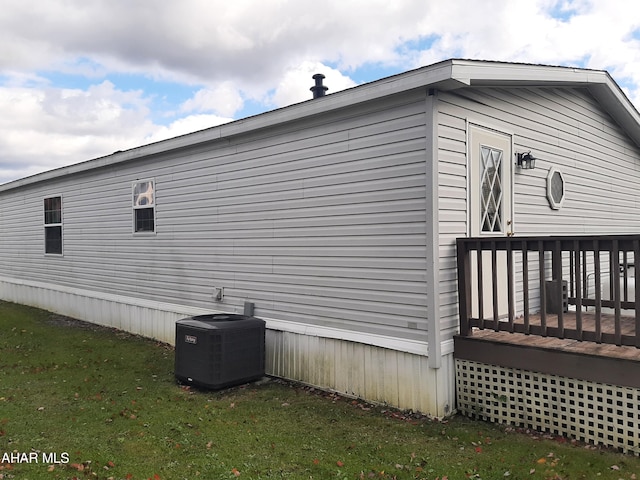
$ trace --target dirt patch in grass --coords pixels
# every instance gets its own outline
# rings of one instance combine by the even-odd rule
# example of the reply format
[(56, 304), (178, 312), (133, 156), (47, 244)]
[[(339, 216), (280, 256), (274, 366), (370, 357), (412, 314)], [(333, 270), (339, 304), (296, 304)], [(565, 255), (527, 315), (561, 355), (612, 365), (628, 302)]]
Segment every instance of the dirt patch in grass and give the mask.
[(67, 328), (71, 328), (94, 331), (111, 331), (116, 332), (117, 330), (112, 328), (92, 323), (69, 317), (68, 317), (53, 313), (49, 313), (45, 319), (45, 323), (53, 327)]

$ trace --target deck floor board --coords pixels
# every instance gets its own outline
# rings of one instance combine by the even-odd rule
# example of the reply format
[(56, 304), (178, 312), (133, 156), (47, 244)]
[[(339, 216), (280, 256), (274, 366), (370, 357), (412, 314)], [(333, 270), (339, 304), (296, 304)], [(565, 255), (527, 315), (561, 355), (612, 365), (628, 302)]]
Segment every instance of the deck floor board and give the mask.
[[(474, 328), (471, 338), (485, 339), (512, 345), (524, 345), (555, 350), (640, 361), (640, 349), (632, 346), (623, 346), (570, 339), (564, 339), (548, 336), (529, 335), (521, 333), (512, 333), (505, 331), (496, 332), (495, 330)], [(635, 335), (635, 318), (625, 316), (620, 319), (621, 334), (626, 335)], [(601, 328), (603, 333), (615, 333), (615, 316), (607, 314), (601, 314)], [(588, 312), (582, 312), (582, 331), (595, 331), (595, 314)], [(565, 329), (576, 329), (576, 313), (571, 311), (563, 313), (563, 324)], [(546, 327), (558, 327), (558, 317), (554, 314), (546, 314)], [(539, 313), (529, 317), (530, 325), (541, 325), (541, 319)], [(513, 323), (523, 323), (523, 318), (516, 318)]]

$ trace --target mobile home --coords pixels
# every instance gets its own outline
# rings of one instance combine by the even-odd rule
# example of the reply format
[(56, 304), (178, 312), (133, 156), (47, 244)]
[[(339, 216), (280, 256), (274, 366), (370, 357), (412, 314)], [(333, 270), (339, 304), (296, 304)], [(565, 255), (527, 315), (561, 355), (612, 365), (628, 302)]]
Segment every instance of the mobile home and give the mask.
[[(640, 233), (640, 115), (607, 72), (575, 68), (452, 59), (234, 122), (32, 176), (0, 186), (0, 297), (173, 343), (176, 320), (195, 314), (222, 312), (242, 313), (247, 305), (267, 324), (267, 373), (378, 402), (442, 417), (456, 410), (454, 338), (460, 331), (459, 263), (456, 238), (514, 239), (536, 235), (615, 235)], [(509, 278), (498, 288), (485, 288), (484, 311), (491, 315), (502, 306), (491, 297), (491, 291), (512, 291), (512, 312), (520, 316), (526, 296), (521, 282), (512, 290)], [(476, 292), (504, 262), (499, 259), (465, 289)], [(542, 305), (539, 295), (530, 299), (532, 310)]]

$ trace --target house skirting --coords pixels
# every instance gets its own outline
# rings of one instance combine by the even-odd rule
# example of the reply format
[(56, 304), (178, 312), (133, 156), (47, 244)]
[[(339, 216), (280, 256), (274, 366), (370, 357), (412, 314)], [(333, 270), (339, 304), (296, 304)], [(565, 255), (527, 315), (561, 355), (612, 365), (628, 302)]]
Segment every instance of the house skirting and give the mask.
[(640, 454), (640, 388), (616, 385), (511, 367), (498, 366), (467, 359), (455, 358), (456, 378), (457, 408), (460, 413), (474, 418), (539, 430), (576, 439), (584, 442), (617, 448), (625, 452)]
[[(453, 347), (445, 345), (440, 369), (430, 368), (425, 344), (415, 341), (375, 336), (269, 319), (265, 319), (267, 328), (266, 341), (266, 374), (297, 381), (371, 402), (419, 412), (437, 417), (444, 417), (453, 413), (455, 394)], [(39, 308), (63, 315), (141, 335), (171, 344), (175, 343), (175, 324), (177, 320), (194, 315), (218, 313), (214, 310), (139, 299), (138, 298), (0, 277), (0, 299)]]

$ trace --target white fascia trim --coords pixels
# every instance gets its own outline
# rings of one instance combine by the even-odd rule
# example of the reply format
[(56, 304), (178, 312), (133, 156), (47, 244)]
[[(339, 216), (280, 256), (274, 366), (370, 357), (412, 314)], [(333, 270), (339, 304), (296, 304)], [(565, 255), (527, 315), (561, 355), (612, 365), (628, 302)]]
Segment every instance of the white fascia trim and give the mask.
[[(269, 318), (258, 317), (266, 321), (266, 329), (318, 337), (355, 342), (423, 356), (427, 356), (427, 344), (423, 341), (399, 338), (389, 336), (346, 330), (335, 328)], [(0, 283), (6, 283), (15, 285), (41, 289), (67, 294), (87, 297), (99, 300), (172, 313), (185, 317), (198, 315), (222, 313), (230, 313), (220, 310), (203, 308), (149, 300), (126, 296), (64, 286), (0, 276)]]
[(311, 336), (355, 342), (423, 356), (428, 356), (427, 342), (415, 340), (399, 338), (382, 335), (346, 330), (330, 327), (260, 317), (266, 321), (266, 326), (268, 329)]

